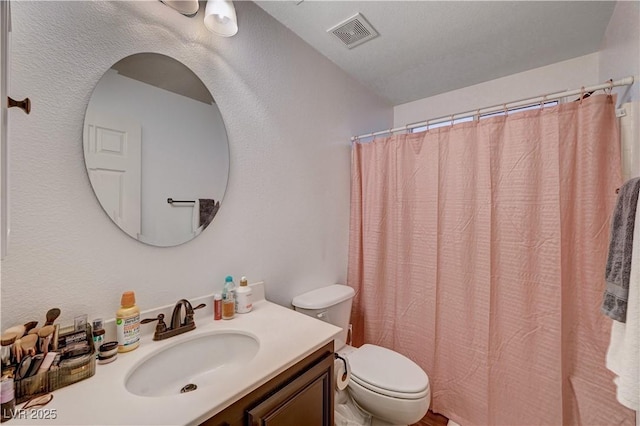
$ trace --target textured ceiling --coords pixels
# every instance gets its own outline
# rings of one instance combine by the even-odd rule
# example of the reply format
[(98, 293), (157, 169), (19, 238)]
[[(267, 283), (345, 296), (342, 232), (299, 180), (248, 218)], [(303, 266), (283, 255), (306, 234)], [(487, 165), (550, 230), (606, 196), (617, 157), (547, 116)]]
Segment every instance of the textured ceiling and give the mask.
[[(598, 51), (615, 5), (614, 1), (498, 1), (494, 2), (476, 1), (317, 1), (307, 0), (300, 3), (296, 1), (268, 1), (256, 2), (259, 6), (348, 73), (384, 98), (397, 105)], [(358, 13), (362, 13), (381, 36), (349, 50), (326, 30)]]

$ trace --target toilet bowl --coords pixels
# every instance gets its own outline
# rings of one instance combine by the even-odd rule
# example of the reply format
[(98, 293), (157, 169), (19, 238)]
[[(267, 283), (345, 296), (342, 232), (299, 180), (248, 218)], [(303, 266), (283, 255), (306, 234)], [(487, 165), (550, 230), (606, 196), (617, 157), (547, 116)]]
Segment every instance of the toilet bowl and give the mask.
[(367, 343), (358, 349), (345, 344), (354, 289), (344, 285), (333, 285), (308, 292), (293, 299), (292, 303), (297, 311), (341, 327), (343, 331), (335, 339), (335, 352), (348, 359), (351, 371), (351, 376), (347, 389), (356, 406), (371, 416), (373, 425), (407, 425), (418, 422), (427, 412), (430, 402), (431, 393), (427, 374), (416, 364), (408, 358), (392, 350)]
[(429, 407), (431, 394), (428, 377), (424, 371), (414, 362), (400, 354), (388, 349), (374, 345), (365, 344), (348, 355), (349, 363), (351, 367), (351, 378), (348, 388), (353, 398), (359, 406), (374, 417), (395, 425), (401, 424), (405, 425), (418, 422), (426, 413)]

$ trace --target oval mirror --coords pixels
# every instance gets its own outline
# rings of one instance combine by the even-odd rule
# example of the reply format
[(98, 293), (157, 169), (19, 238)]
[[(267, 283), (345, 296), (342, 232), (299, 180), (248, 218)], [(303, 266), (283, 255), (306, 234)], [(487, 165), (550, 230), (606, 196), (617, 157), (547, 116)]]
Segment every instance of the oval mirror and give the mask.
[(187, 67), (175, 59), (157, 53), (140, 53), (124, 58), (107, 70), (92, 93), (85, 115), (83, 140), (85, 164), (93, 190), (105, 212), (118, 227), (130, 236), (144, 243), (156, 246), (175, 246), (191, 240), (201, 233), (212, 221), (220, 207), (227, 185), (229, 169), (229, 149), (226, 131), (220, 112), (211, 94), (201, 80)]

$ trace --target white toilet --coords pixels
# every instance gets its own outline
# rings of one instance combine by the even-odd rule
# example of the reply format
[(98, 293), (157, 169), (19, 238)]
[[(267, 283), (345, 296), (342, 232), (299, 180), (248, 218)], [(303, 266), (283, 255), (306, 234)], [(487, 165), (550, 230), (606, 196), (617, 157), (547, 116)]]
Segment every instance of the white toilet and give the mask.
[(348, 359), (351, 370), (351, 379), (348, 384), (349, 393), (359, 408), (370, 414), (374, 425), (407, 425), (418, 422), (428, 411), (431, 395), (428, 376), (418, 365), (401, 354), (385, 348), (368, 344), (356, 349), (346, 344), (346, 340), (354, 290), (347, 285), (331, 285), (295, 297), (292, 302), (295, 310), (330, 323), (342, 328), (343, 332), (334, 340), (335, 351)]

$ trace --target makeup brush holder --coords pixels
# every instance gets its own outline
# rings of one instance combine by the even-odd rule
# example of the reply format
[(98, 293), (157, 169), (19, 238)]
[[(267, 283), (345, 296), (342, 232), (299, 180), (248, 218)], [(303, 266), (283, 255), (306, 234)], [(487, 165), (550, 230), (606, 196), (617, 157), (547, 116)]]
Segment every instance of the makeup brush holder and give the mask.
[(14, 382), (16, 403), (21, 403), (35, 396), (53, 391), (85, 379), (89, 378), (95, 374), (96, 360), (95, 349), (93, 342), (91, 326), (86, 325), (87, 341), (91, 349), (90, 353), (69, 358), (61, 361), (59, 365), (48, 370)]

